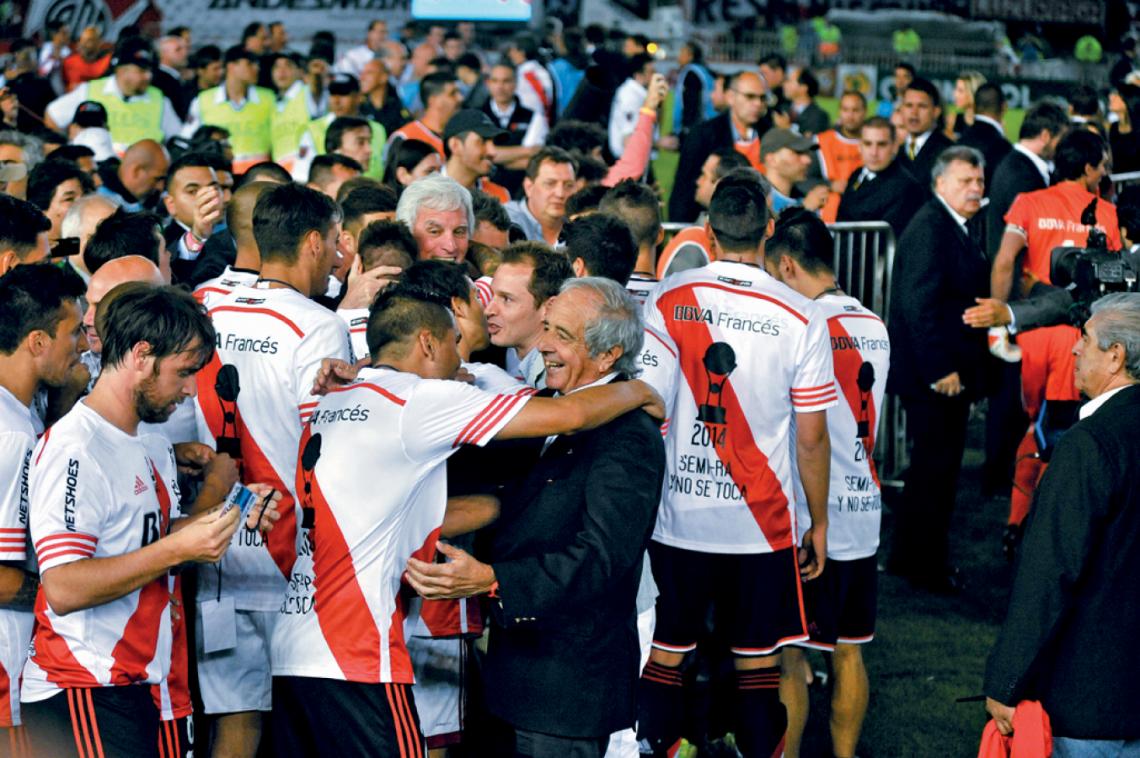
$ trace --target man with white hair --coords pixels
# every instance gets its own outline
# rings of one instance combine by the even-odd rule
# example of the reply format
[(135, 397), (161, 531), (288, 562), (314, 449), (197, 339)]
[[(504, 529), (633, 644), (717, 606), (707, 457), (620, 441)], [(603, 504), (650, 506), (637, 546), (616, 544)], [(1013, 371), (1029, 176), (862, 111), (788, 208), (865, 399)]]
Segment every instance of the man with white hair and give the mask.
[(453, 179), (436, 174), (419, 179), (407, 187), (400, 198), (396, 211), (396, 218), (411, 230), (419, 248), (420, 260), (436, 259), (462, 264), (466, 257), (470, 235), (476, 225), (470, 192)]
[(61, 223), (61, 235), (63, 239), (73, 238), (78, 239), (78, 248), (75, 254), (67, 257), (67, 263), (86, 283), (90, 282), (91, 274), (83, 261), (83, 253), (98, 224), (117, 210), (118, 206), (114, 199), (109, 196), (98, 194), (88, 194), (77, 199), (65, 215)]
[[(590, 431), (547, 438), (536, 464), (504, 489), (499, 519), (489, 551), (490, 563), (479, 562), (460, 549), (440, 543), (439, 550), (452, 560), (444, 565), (410, 558), (407, 573), (410, 583), (425, 599), (460, 597), (491, 591), (492, 629), (482, 672), (487, 709), (512, 729), (513, 753), (498, 746), (493, 753), (533, 756), (604, 756), (610, 733), (633, 725), (639, 658), (635, 608), (643, 555), (653, 528), (666, 466), (661, 433), (645, 414), (632, 411)], [(547, 366), (547, 387), (565, 395), (635, 377), (645, 332), (640, 307), (618, 282), (596, 276), (567, 280), (545, 309), (546, 328), (538, 346)]]
[(28, 174), (44, 159), (42, 142), (38, 139), (15, 130), (2, 130), (0, 134), (0, 164), (4, 172), (0, 180), (0, 192), (22, 200), (26, 199)]

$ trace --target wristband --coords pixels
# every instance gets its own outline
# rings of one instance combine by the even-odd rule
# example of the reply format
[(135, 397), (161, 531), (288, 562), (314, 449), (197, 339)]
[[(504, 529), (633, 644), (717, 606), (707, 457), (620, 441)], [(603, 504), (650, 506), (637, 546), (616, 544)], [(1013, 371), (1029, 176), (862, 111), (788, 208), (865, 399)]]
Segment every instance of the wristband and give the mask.
[(657, 115), (656, 110), (647, 107), (643, 107), (638, 111), (642, 114), (656, 118)]
[(204, 245), (204, 241), (198, 239), (191, 230), (188, 230), (183, 238), (184, 245), (190, 253), (199, 253)]

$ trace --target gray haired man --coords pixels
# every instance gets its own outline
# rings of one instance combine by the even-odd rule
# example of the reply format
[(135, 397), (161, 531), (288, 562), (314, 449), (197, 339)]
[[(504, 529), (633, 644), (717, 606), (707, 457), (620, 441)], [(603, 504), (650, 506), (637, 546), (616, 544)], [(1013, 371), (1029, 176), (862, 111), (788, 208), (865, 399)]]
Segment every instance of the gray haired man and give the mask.
[(433, 174), (415, 181), (404, 190), (396, 209), (396, 218), (411, 230), (419, 248), (419, 260), (437, 259), (460, 264), (466, 259), (470, 235), (476, 226), (470, 192), (455, 180), (438, 174)]

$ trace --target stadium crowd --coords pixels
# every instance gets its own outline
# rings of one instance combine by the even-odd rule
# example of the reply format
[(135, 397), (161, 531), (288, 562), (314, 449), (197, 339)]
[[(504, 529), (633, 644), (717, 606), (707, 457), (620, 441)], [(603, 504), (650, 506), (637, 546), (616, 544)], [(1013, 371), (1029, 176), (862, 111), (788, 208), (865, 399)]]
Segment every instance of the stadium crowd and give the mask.
[[(870, 694), (861, 648), (874, 638), (883, 493), (874, 453), (891, 393), (906, 411), (910, 461), (882, 567), (927, 593), (961, 591), (948, 542), (971, 409), (986, 402), (986, 491), (1011, 498), (1006, 551), (1024, 548), (1010, 620), (991, 659), (985, 688), (998, 731), (1010, 733), (1021, 700), (1046, 702), (1059, 755), (1088, 755), (1084, 742), (1114, 740), (1129, 757), (1140, 751), (1136, 602), (1102, 599), (1140, 561), (1128, 457), (1105, 443), (1138, 413), (1139, 294), (1100, 300), (1087, 327), (1073, 326), (1051, 280), (1050, 251), (1102, 234), (1110, 251), (1140, 245), (1140, 197), (1116, 196), (1109, 170), (1139, 167), (1137, 75), (1116, 69), (1105, 109), (1089, 87), (1028, 108), (1015, 143), (1006, 138), (1003, 88), (969, 71), (957, 80), (954, 121), (938, 87), (905, 62), (895, 69), (895, 100), (871, 105), (859, 91), (841, 92), (833, 125), (813, 72), (772, 54), (730, 76), (709, 69), (699, 43), (683, 44), (670, 85), (642, 37), (591, 27), (541, 39), (522, 33), (494, 51), (478, 47), (473, 23), (392, 29), (376, 19), (360, 45), (338, 52), (332, 35), (318, 34), (307, 56), (293, 52), (283, 24), (250, 24), (234, 47), (193, 46), (189, 29), (172, 29), (155, 42), (130, 29), (108, 46), (97, 31), (50, 24), (42, 45), (16, 40), (0, 94), (0, 714), (1, 753), (17, 756), (276, 755), (667, 756), (723, 738), (744, 757), (798, 755), (809, 712), (806, 647), (833, 657), (830, 731), (834, 756), (855, 756)], [(830, 223), (885, 222), (897, 244), (886, 313), (843, 291)], [(1087, 418), (1053, 455), (1068, 481), (1079, 481), (1081, 454), (1109, 469), (1087, 486), (1052, 496), (1036, 421)], [(659, 196), (654, 151), (679, 151), (671, 193)], [(1094, 639), (1112, 647), (1106, 663), (1070, 666), (1064, 658)], [(707, 717), (709, 698), (733, 705)]]

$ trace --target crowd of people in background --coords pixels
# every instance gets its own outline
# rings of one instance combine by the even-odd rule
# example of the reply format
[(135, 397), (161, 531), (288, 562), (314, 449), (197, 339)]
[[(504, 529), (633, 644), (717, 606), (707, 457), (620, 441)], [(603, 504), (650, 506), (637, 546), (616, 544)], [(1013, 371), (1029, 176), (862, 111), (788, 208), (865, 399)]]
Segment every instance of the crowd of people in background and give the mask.
[[(898, 63), (890, 102), (841, 91), (833, 124), (814, 71), (771, 53), (731, 74), (710, 69), (700, 43), (684, 42), (668, 78), (645, 38), (596, 27), (511, 36), (492, 50), (471, 23), (389, 25), (377, 18), (352, 48), (321, 32), (302, 56), (281, 22), (249, 24), (233, 47), (195, 46), (189, 28), (171, 28), (155, 41), (130, 28), (113, 41), (57, 22), (12, 46), (0, 93), (0, 719), (12, 755), (375, 755), (664, 756), (716, 744), (745, 756), (798, 755), (808, 716), (806, 647), (832, 655), (831, 737), (834, 756), (855, 756), (870, 694), (861, 648), (874, 638), (883, 492), (874, 456), (889, 392), (906, 411), (910, 462), (882, 567), (925, 593), (962, 591), (948, 542), (971, 409), (986, 402), (985, 494), (1011, 500), (1003, 544), (1011, 559), (1022, 542), (1045, 467), (1037, 421), (1140, 380), (1131, 296), (1100, 305), (1095, 340), (1055, 309), (1050, 252), (1101, 234), (1109, 251), (1140, 245), (1140, 195), (1115, 190), (1109, 173), (1140, 168), (1140, 73), (1117, 67), (1106, 99), (1089, 86), (1031, 105), (1011, 141), (1001, 84), (963, 71), (950, 102), (913, 64)], [(884, 222), (897, 243), (887, 313), (843, 291), (830, 223)], [(1020, 700), (1049, 698), (1036, 674), (1056, 659), (1050, 627), (1029, 642), (1004, 631), (985, 690), (1003, 734)], [(1071, 705), (1077, 690), (1062, 667), (1050, 681), (1057, 738), (1140, 740), (1135, 712)], [(661, 194), (655, 154), (678, 152), (670, 192)], [(1049, 623), (1063, 625), (1082, 594), (1066, 587)], [(1037, 550), (1059, 550), (1038, 527), (1025, 540)], [(250, 509), (226, 500), (240, 483)], [(1138, 631), (1131, 602), (1120, 627)], [(708, 698), (733, 705), (708, 717)], [(1021, 621), (1038, 607), (1021, 598)]]

